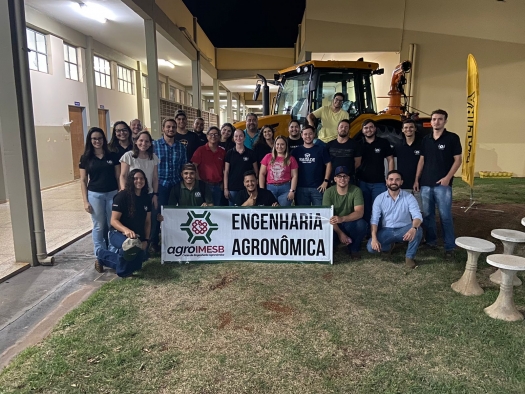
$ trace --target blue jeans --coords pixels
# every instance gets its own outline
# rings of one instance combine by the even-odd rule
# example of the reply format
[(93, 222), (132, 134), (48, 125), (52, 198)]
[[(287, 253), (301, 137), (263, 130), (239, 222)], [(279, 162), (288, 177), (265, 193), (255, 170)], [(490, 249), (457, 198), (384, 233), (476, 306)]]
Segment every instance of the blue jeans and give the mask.
[(437, 230), (435, 216), (436, 204), (438, 209), (439, 213), (444, 242), (445, 251), (452, 251), (455, 247), (455, 238), (452, 214), (452, 188), (449, 186), (421, 186), (421, 196), (423, 204), (423, 221), (426, 232), (426, 242), (430, 245), (436, 245), (437, 241)]
[[(275, 198), (277, 199), (280, 206), (291, 206), (292, 201), (289, 201), (287, 197), (291, 188), (291, 182), (289, 182), (279, 185), (267, 184), (267, 190), (271, 191)], [(321, 201), (322, 203), (322, 199), (321, 197)]]
[(92, 236), (94, 247), (94, 253), (96, 257), (99, 250), (107, 250), (109, 245), (109, 250), (115, 252), (116, 250), (111, 245), (106, 243), (107, 231), (109, 230), (112, 211), (113, 198), (117, 194), (117, 190), (109, 192), (103, 193), (88, 191), (88, 201), (92, 208), (92, 212), (91, 214), (93, 225)]
[(221, 188), (220, 184), (214, 184), (206, 183), (207, 185), (210, 189), (212, 193), (212, 197), (213, 205), (216, 206), (221, 206), (221, 202), (223, 195), (223, 191)]
[(298, 206), (311, 206), (309, 205), (318, 206), (322, 205), (323, 194), (315, 188), (297, 187), (296, 202)]
[(372, 209), (373, 203), (376, 197), (387, 190), (385, 183), (370, 183), (359, 181), (359, 186), (362, 192), (364, 201), (364, 212), (363, 219), (369, 224), (371, 219)]
[(128, 261), (123, 258), (122, 244), (127, 239), (126, 235), (114, 230), (110, 232), (109, 237), (110, 244), (115, 248), (116, 252), (112, 252), (107, 250), (99, 250), (97, 257), (100, 263), (115, 270), (118, 276), (124, 277), (130, 275), (134, 272), (140, 270), (144, 261), (146, 261), (148, 257), (146, 251), (139, 252), (133, 261)]
[(168, 205), (171, 190), (172, 190), (173, 186), (164, 186), (160, 184), (158, 186), (158, 195), (157, 199), (158, 205), (158, 209), (156, 209), (152, 206), (151, 222), (152, 224), (150, 238), (150, 243), (154, 245), (159, 245), (159, 240), (160, 224), (157, 220), (157, 215), (161, 210), (161, 206)]
[(229, 190), (229, 194), (228, 205), (230, 206), (234, 206), (235, 204), (237, 194), (241, 191), (237, 191)]
[[(341, 230), (349, 237), (352, 239), (352, 243), (347, 246), (351, 253), (355, 253), (360, 252), (361, 244), (367, 232), (368, 224), (362, 219), (356, 220), (358, 221), (345, 222), (338, 225)], [(334, 230), (334, 244), (339, 244), (339, 239), (337, 235)]]
[[(413, 226), (411, 224), (406, 226), (398, 228), (381, 228), (377, 233), (377, 237), (378, 241), (381, 245), (381, 251), (388, 252), (391, 248), (393, 243), (398, 242), (403, 242), (403, 237)], [(419, 245), (423, 236), (423, 231), (421, 227), (419, 227), (413, 240), (409, 242), (408, 247), (406, 253), (406, 257), (409, 258), (414, 259)], [(371, 245), (372, 239), (369, 239), (367, 246), (367, 250), (371, 253), (378, 253), (374, 250), (373, 250)]]

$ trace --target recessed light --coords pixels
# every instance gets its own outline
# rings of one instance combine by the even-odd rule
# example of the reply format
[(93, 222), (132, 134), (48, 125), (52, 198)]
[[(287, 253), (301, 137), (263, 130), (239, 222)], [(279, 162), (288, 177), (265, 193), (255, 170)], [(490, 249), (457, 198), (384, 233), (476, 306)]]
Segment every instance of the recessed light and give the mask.
[(91, 3), (77, 2), (77, 10), (84, 16), (90, 19), (96, 20), (101, 23), (106, 23), (112, 16), (111, 12), (104, 7), (98, 4)]

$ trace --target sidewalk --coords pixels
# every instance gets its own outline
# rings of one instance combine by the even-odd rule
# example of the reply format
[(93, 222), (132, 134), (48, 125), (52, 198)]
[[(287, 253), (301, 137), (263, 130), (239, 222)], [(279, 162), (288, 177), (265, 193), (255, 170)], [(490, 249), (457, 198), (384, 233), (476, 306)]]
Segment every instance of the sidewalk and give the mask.
[[(80, 182), (75, 181), (68, 184), (41, 191), (47, 250), (48, 254), (52, 254), (91, 231), (92, 227), (91, 216), (84, 211), (81, 193)], [(0, 283), (31, 266), (25, 262), (15, 262), (12, 228), (12, 221), (10, 215), (9, 203), (0, 204), (0, 236), (3, 246), (0, 252)]]

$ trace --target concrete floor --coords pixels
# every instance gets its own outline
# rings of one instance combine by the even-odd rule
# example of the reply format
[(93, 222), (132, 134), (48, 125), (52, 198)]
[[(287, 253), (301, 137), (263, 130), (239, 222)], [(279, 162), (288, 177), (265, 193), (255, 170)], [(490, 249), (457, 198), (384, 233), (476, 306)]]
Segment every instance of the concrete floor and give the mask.
[[(68, 244), (91, 231), (92, 227), (91, 216), (84, 211), (79, 180), (68, 184), (45, 190), (41, 192), (43, 209), (47, 250), (48, 254), (53, 254)], [(0, 237), (3, 241), (0, 251), (0, 282), (28, 268), (27, 262), (16, 262), (14, 254), (13, 237), (11, 224), (12, 220), (10, 214), (9, 203), (0, 204)]]

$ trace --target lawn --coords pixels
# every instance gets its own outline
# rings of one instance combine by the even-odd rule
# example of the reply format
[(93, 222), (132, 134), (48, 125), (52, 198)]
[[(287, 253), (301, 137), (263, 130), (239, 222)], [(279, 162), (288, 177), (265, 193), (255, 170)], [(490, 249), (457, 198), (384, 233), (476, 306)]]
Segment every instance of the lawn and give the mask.
[[(525, 370), (523, 362), (525, 331), (523, 322), (508, 323), (489, 318), (482, 309), (494, 302), (500, 289), (487, 279), (492, 270), (481, 255), (478, 278), (486, 293), (478, 297), (463, 297), (449, 288), (463, 273), (466, 254), (459, 250), (454, 261), (444, 261), (439, 253), (423, 249), (418, 254), (419, 268), (409, 272), (404, 269), (402, 248), (388, 261), (366, 254), (360, 262), (350, 262), (342, 249), (335, 251), (335, 265), (234, 263), (174, 265), (161, 265), (158, 260), (150, 260), (137, 278), (110, 282), (61, 321), (50, 336), (39, 345), (26, 349), (0, 375), (0, 393), (60, 393), (69, 392), (92, 393), (471, 393), (525, 393)], [(517, 203), (510, 195), (516, 189), (524, 191), (524, 181), (506, 180), (485, 180), (479, 183), (494, 204)], [(522, 286), (515, 289), (515, 300), (521, 312), (525, 312), (525, 292)], [(457, 181), (456, 196), (468, 195), (468, 190)]]

